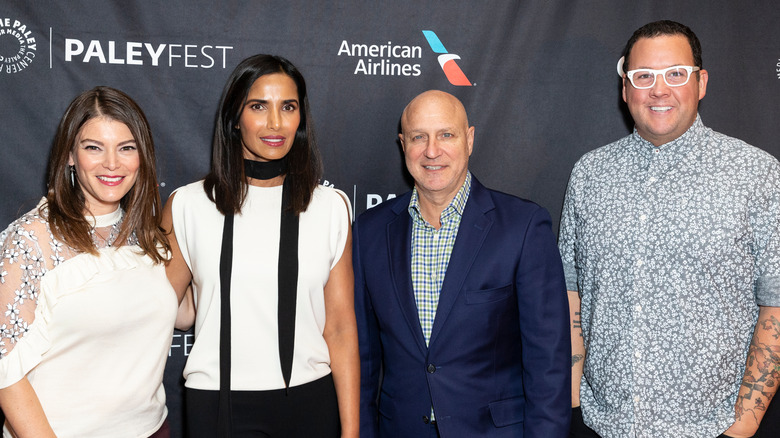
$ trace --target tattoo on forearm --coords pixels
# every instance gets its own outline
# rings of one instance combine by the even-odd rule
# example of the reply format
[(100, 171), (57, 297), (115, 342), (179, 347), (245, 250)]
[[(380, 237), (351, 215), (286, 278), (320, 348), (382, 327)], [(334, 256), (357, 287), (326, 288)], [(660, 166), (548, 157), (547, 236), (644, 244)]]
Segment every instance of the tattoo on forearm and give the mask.
[(572, 356), (572, 366), (573, 368), (575, 364), (583, 360), (584, 359), (584, 355), (582, 354), (577, 354)]
[[(748, 350), (747, 367), (742, 383), (743, 389), (738, 397), (736, 407), (736, 417), (739, 421), (743, 415), (751, 415), (758, 421), (756, 411), (765, 411), (774, 395), (777, 386), (780, 381), (780, 345), (758, 342), (758, 337), (755, 333)], [(760, 321), (756, 330), (762, 330), (776, 340), (780, 339), (780, 321), (773, 316)], [(752, 368), (756, 368), (757, 374), (753, 372)]]
[(577, 317), (578, 318), (572, 320), (574, 329), (580, 329), (579, 336), (582, 337), (581, 326), (581, 316), (580, 318), (581, 313), (579, 312), (575, 312), (575, 317)]

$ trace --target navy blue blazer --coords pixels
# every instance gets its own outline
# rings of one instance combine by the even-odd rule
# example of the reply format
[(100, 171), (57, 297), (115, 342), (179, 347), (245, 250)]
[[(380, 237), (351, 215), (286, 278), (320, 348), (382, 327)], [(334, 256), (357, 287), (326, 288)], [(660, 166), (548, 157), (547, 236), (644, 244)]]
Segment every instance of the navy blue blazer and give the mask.
[(422, 334), (411, 279), (411, 218), (407, 210), (412, 192), (383, 203), (362, 214), (355, 223), (353, 238), (356, 313), (358, 324), (361, 365), (361, 437), (426, 437), (430, 432), (429, 418), (432, 406), (441, 437), (530, 437), (551, 438), (568, 436), (571, 408), (571, 356), (569, 314), (563, 270), (548, 212), (535, 203), (485, 188), (474, 178), (445, 277), (428, 347)]

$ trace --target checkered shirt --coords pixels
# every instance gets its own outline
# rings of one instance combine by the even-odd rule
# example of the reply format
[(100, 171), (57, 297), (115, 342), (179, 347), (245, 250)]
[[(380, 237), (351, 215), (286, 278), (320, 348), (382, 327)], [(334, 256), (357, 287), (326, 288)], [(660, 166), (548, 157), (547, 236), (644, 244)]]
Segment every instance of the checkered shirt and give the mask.
[(420, 211), (418, 193), (416, 187), (413, 191), (408, 210), (413, 222), (411, 241), (411, 272), (413, 288), (420, 321), (425, 340), (428, 345), (444, 278), (458, 231), (462, 215), (471, 189), (471, 173), (467, 171), (467, 175), (463, 185), (450, 203), (441, 214), (440, 219), (442, 226), (437, 230), (423, 218)]

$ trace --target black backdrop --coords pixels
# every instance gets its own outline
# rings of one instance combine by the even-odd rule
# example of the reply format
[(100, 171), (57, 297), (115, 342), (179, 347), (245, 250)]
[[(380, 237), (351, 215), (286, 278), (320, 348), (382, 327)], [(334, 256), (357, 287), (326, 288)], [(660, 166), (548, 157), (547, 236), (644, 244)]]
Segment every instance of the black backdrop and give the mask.
[[(549, 210), (557, 225), (568, 175), (575, 161), (584, 153), (627, 134), (632, 126), (621, 100), (615, 64), (630, 33), (646, 22), (668, 18), (688, 24), (702, 39), (704, 64), (711, 77), (700, 111), (705, 124), (780, 156), (780, 105), (780, 7), (772, 0), (737, 2), (728, 0), (627, 2), (618, 0), (428, 1), (359, 2), (253, 1), (34, 1), (7, 0), (0, 4), (0, 223), (6, 224), (33, 206), (44, 192), (44, 171), (55, 128), (66, 106), (77, 93), (99, 84), (123, 89), (140, 104), (152, 124), (159, 160), (160, 188), (165, 199), (175, 188), (202, 177), (208, 168), (213, 119), (222, 87), (232, 68), (242, 59), (258, 52), (284, 55), (300, 68), (307, 80), (317, 135), (325, 164), (324, 183), (338, 187), (350, 196), (356, 213), (410, 188), (396, 137), (401, 110), (413, 96), (429, 88), (450, 91), (464, 102), (477, 135), (470, 167), (485, 185), (534, 200)], [(193, 335), (176, 332), (166, 376), (174, 437), (180, 434), (180, 374)], [(467, 78), (469, 86), (450, 85), (422, 31), (433, 31)]]

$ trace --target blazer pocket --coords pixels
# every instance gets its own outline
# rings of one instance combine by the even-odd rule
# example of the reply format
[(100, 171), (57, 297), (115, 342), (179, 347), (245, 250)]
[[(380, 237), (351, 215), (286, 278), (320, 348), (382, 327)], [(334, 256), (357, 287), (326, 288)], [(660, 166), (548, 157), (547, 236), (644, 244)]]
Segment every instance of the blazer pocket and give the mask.
[(486, 303), (505, 299), (512, 295), (514, 288), (512, 283), (503, 287), (472, 291), (468, 291), (464, 292), (466, 304), (475, 304)]
[(496, 427), (502, 427), (523, 422), (524, 420), (524, 414), (525, 400), (523, 396), (510, 399), (496, 401), (489, 403), (489, 408), (493, 422)]

